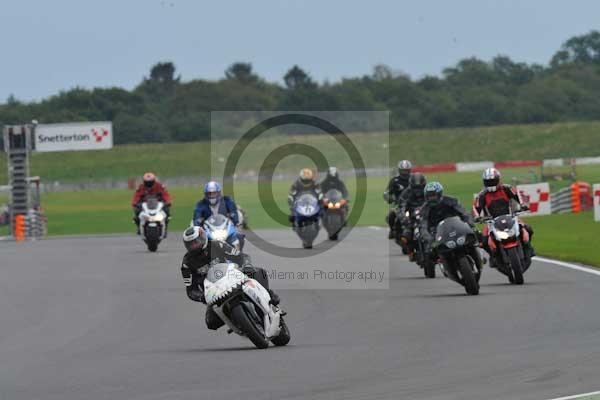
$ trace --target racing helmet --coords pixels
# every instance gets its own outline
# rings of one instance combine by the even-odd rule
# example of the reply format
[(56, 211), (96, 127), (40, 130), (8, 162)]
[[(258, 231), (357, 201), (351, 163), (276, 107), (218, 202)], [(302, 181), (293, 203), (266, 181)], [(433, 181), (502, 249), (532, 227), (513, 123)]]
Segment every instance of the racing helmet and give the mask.
[(413, 174), (411, 174), (409, 181), (409, 185), (411, 189), (420, 190), (424, 190), (425, 187), (427, 183), (426, 178), (423, 173), (417, 172)]
[(443, 186), (438, 182), (429, 182), (425, 187), (424, 191), (425, 199), (426, 203), (434, 207), (440, 204), (443, 196)]
[(208, 243), (208, 239), (206, 233), (202, 227), (197, 226), (193, 226), (185, 230), (183, 234), (183, 239), (184, 245), (188, 252), (196, 251), (201, 249), (205, 249)]
[(482, 173), (482, 178), (485, 191), (490, 192), (495, 192), (500, 184), (501, 177), (501, 173), (495, 168), (488, 168)]
[(304, 168), (300, 171), (299, 178), (300, 180), (303, 185), (307, 186), (313, 182), (314, 182), (314, 175), (313, 171), (309, 168)]
[(211, 181), (207, 183), (206, 183), (204, 187), (204, 192), (205, 198), (207, 198), (210, 204), (213, 205), (217, 204), (220, 200), (221, 194), (221, 187), (219, 183), (215, 181)]
[(332, 166), (333, 167), (329, 167), (327, 175), (332, 178), (338, 178), (338, 172), (337, 168)]
[(146, 172), (143, 176), (143, 181), (145, 187), (150, 188), (155, 184), (156, 178), (155, 174), (151, 172)]
[(401, 160), (398, 164), (397, 169), (398, 167), (398, 174), (402, 177), (408, 177), (410, 174), (412, 170), (412, 163), (408, 160)]

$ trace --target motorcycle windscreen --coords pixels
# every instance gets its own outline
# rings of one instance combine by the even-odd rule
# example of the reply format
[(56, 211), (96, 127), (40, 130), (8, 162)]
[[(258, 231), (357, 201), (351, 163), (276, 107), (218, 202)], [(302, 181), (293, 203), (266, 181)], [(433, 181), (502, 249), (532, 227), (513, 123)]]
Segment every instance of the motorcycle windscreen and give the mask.
[(315, 195), (311, 193), (303, 193), (298, 196), (295, 202), (295, 212), (300, 215), (306, 217), (310, 217), (316, 215), (319, 211), (318, 201)]
[(218, 263), (211, 267), (208, 272), (205, 279), (213, 283), (215, 283), (220, 280), (224, 277), (228, 276), (229, 266), (229, 264), (225, 263)]
[(508, 231), (508, 230), (512, 229), (514, 223), (513, 218), (511, 215), (503, 215), (494, 219), (494, 228), (499, 231)]
[(335, 189), (331, 189), (326, 192), (325, 197), (327, 199), (332, 203), (337, 203), (342, 201), (343, 199), (342, 193), (339, 190)]
[(150, 210), (155, 210), (158, 208), (159, 202), (158, 198), (154, 196), (149, 196), (148, 198), (147, 196), (145, 203), (146, 203), (146, 207)]
[(455, 216), (446, 219), (439, 223), (436, 230), (436, 241), (441, 242), (445, 242), (451, 240), (456, 240), (457, 238), (465, 236), (473, 232), (469, 225), (461, 220), (459, 216)]

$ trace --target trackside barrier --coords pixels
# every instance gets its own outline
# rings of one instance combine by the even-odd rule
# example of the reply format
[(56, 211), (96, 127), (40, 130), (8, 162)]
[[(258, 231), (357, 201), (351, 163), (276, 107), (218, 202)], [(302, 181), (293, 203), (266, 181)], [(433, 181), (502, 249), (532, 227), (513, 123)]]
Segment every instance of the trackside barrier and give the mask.
[(551, 199), (551, 203), (552, 213), (558, 214), (567, 213), (579, 213), (583, 211), (591, 210), (593, 206), (592, 192), (592, 188), (590, 184), (585, 182), (576, 182), (570, 186), (562, 189), (557, 192), (552, 194)]
[(595, 184), (593, 187), (593, 191), (594, 197), (593, 195), (594, 203), (594, 218), (596, 222), (600, 222), (600, 184)]
[(25, 216), (21, 214), (14, 216), (13, 232), (13, 236), (17, 242), (21, 242), (25, 240), (26, 229), (25, 226)]
[(523, 203), (528, 205), (530, 210), (527, 214), (530, 215), (548, 215), (552, 213), (551, 203), (551, 199), (549, 187), (549, 183), (545, 182), (543, 183), (529, 184), (517, 185), (517, 189)]

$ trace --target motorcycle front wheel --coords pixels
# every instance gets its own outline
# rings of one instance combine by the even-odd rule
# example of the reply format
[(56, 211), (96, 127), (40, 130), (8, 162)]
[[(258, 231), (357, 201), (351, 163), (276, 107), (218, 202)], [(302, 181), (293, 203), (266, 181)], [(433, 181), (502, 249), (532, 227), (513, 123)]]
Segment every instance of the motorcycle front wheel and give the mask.
[(231, 310), (231, 317), (236, 324), (246, 335), (255, 346), (260, 349), (265, 349), (269, 346), (269, 342), (265, 336), (263, 327), (248, 314), (244, 306), (240, 303)]
[(507, 253), (510, 261), (510, 267), (511, 267), (514, 279), (514, 284), (518, 285), (522, 285), (524, 283), (523, 270), (521, 259), (518, 251), (518, 247), (513, 247), (515, 248), (507, 249)]
[(479, 295), (479, 285), (475, 276), (473, 272), (473, 267), (470, 261), (466, 257), (462, 257), (458, 260), (459, 262), (459, 271), (467, 294), (472, 295)]

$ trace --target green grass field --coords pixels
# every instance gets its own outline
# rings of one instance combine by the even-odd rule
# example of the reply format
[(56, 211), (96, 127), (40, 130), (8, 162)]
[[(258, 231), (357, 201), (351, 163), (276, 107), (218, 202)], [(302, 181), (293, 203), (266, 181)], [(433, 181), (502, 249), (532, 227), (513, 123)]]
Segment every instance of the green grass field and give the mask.
[[(44, 195), (43, 202), (49, 221), (49, 235), (59, 235), (125, 233), (132, 233), (134, 228), (131, 219), (132, 215), (129, 204), (133, 192), (125, 190), (113, 190), (111, 191), (89, 191), (65, 193), (52, 193)], [(577, 215), (554, 215), (526, 219), (535, 229), (535, 244), (538, 254), (559, 259), (600, 266), (600, 254), (595, 249), (600, 228), (600, 224), (595, 223), (590, 212)], [(269, 218), (258, 199), (257, 185), (249, 183), (242, 183), (235, 186), (236, 201), (247, 210), (252, 228), (286, 228)], [(357, 225), (385, 225), (384, 218), (387, 212), (387, 206), (381, 198), (387, 180), (383, 178), (370, 178), (367, 183), (367, 201)], [(447, 194), (458, 197), (465, 207), (470, 207), (473, 196), (480, 186), (480, 177), (478, 173), (429, 175), (429, 180), (439, 180), (445, 185)], [(173, 217), (170, 230), (177, 235), (189, 224), (195, 202), (201, 197), (201, 189), (173, 188), (171, 192), (174, 198)], [(288, 182), (275, 182), (273, 186), (274, 196), (281, 210), (286, 210), (287, 205), (286, 201)], [(580, 173), (583, 179), (592, 182), (600, 182), (600, 167), (596, 166), (581, 167)], [(518, 175), (524, 171), (505, 171), (505, 176)], [(349, 181), (349, 191), (355, 192), (355, 182)], [(0, 235), (6, 234), (6, 228), (1, 228)], [(385, 234), (381, 233), (383, 240)]]
[[(400, 158), (409, 158), (418, 164), (426, 164), (486, 160), (494, 161), (589, 156), (600, 156), (600, 122), (575, 122), (569, 123), (507, 126), (437, 130), (418, 130), (395, 132), (389, 134), (350, 134), (350, 138), (359, 150), (368, 167), (385, 167), (388, 163), (388, 155), (393, 164)], [(145, 170), (154, 170), (161, 177), (199, 176), (218, 175), (235, 142), (230, 139), (211, 143), (207, 142), (163, 144), (141, 144), (117, 146), (109, 151), (94, 151), (33, 154), (31, 161), (31, 174), (42, 176), (43, 182), (84, 182), (114, 180), (124, 180), (130, 177), (139, 177)], [(300, 136), (268, 136), (252, 144), (241, 159), (238, 171), (258, 170), (267, 153), (283, 144), (294, 143), (309, 144), (322, 151), (331, 163), (341, 168), (351, 168), (351, 162), (334, 140), (326, 134)], [(278, 169), (288, 171), (297, 169), (297, 159), (290, 157), (279, 164)], [(0, 152), (0, 184), (7, 181), (5, 155)], [(210, 172), (212, 156), (214, 171)]]

